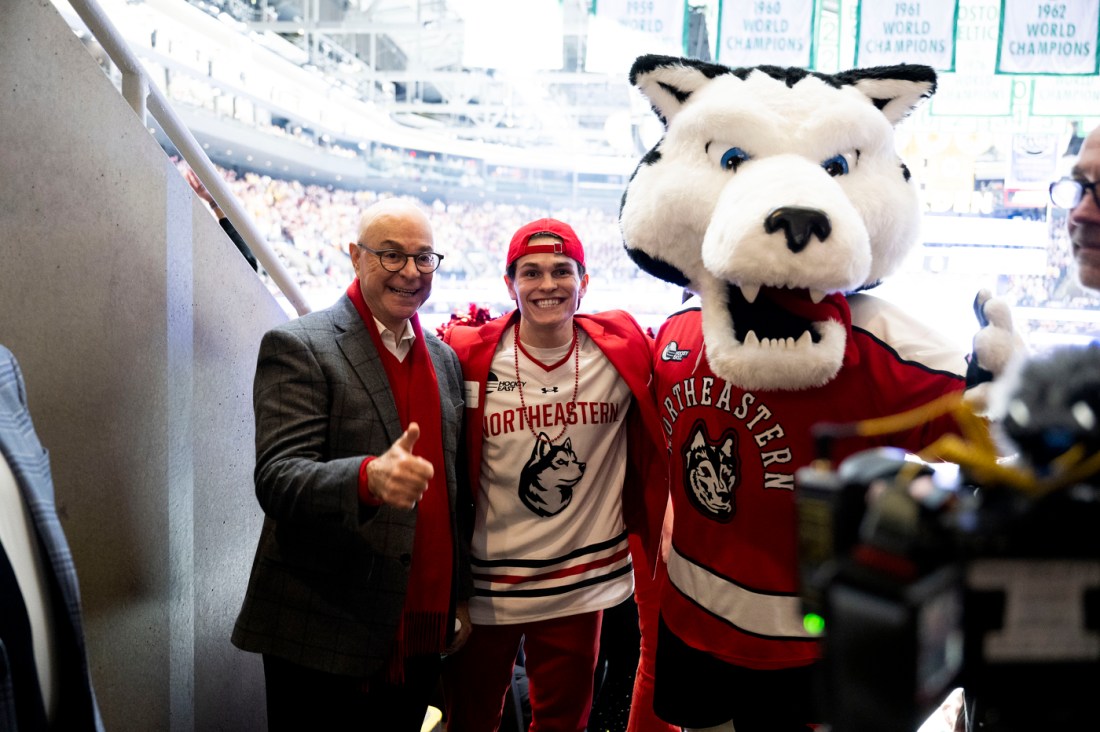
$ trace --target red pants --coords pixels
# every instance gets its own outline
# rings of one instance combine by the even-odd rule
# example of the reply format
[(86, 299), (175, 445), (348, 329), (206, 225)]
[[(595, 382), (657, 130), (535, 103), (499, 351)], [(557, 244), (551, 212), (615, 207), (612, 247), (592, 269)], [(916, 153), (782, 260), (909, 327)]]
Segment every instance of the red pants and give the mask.
[(652, 571), (639, 547), (635, 535), (630, 536), (632, 553), (634, 557), (635, 599), (638, 610), (641, 640), (639, 664), (636, 675), (627, 728), (627, 732), (678, 732), (682, 728), (670, 724), (658, 718), (653, 710), (654, 686), (654, 675), (658, 620), (662, 585), (668, 579), (664, 561), (657, 560), (656, 576), (651, 576)]
[(593, 684), (602, 616), (602, 612), (593, 612), (538, 622), (490, 626), (474, 624), (472, 633), (461, 651), (447, 659), (444, 675), (448, 711), (447, 732), (495, 732), (500, 724), (503, 705), (512, 677), (512, 670), (521, 638), (524, 648), (532, 717), (530, 732), (582, 732), (586, 728), (593, 698)]

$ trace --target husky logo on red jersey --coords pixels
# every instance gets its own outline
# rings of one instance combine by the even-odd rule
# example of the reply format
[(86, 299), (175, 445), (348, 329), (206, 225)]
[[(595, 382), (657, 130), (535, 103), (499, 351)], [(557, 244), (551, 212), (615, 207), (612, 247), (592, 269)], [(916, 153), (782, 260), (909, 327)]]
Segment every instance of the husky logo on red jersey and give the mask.
[(584, 475), (586, 463), (579, 461), (568, 438), (560, 446), (552, 444), (545, 433), (540, 433), (531, 454), (520, 475), (519, 494), (521, 501), (535, 514), (545, 517), (556, 515), (565, 509), (572, 500), (574, 487)]
[(737, 436), (733, 430), (726, 430), (718, 441), (711, 441), (703, 421), (699, 419), (694, 426), (689, 443), (685, 446), (683, 454), (684, 480), (688, 497), (693, 506), (706, 516), (722, 523), (731, 521), (736, 512), (735, 494), (739, 462), (737, 451)]

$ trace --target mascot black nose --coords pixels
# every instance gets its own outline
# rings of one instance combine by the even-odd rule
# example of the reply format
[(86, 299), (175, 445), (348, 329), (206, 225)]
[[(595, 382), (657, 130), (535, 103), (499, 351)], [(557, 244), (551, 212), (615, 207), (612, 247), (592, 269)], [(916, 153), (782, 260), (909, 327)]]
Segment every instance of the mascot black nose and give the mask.
[(827, 215), (822, 210), (799, 207), (781, 207), (772, 210), (767, 216), (764, 223), (765, 231), (770, 234), (782, 229), (785, 233), (788, 248), (795, 253), (801, 252), (809, 242), (811, 235), (816, 235), (822, 242), (831, 234), (831, 225)]

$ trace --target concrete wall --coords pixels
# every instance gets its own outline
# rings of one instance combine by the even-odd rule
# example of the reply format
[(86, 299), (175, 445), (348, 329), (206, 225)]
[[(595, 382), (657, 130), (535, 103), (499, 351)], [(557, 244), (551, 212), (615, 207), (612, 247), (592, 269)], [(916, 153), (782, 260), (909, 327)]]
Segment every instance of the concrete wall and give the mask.
[(264, 700), (260, 659), (233, 649), (228, 639), (244, 590), (262, 518), (252, 489), (253, 443), (251, 383), (260, 335), (286, 316), (48, 0), (3, 0), (5, 33), (0, 45), (0, 341), (17, 355), (26, 376), (31, 412), (44, 445), (50, 450), (60, 516), (73, 551), (82, 589), (92, 674), (104, 719), (111, 730), (262, 729)]

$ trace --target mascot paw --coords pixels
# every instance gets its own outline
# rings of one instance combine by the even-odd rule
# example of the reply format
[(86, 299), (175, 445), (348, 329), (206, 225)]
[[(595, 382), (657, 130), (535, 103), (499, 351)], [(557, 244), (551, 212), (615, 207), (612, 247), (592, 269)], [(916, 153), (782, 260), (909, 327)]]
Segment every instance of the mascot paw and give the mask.
[(973, 387), (992, 380), (1004, 373), (1008, 365), (1016, 356), (1025, 354), (1027, 349), (1019, 335), (1014, 330), (1010, 308), (1004, 300), (993, 298), (988, 289), (979, 291), (974, 301), (974, 309), (981, 328), (973, 339), (973, 351), (967, 376), (967, 387)]

